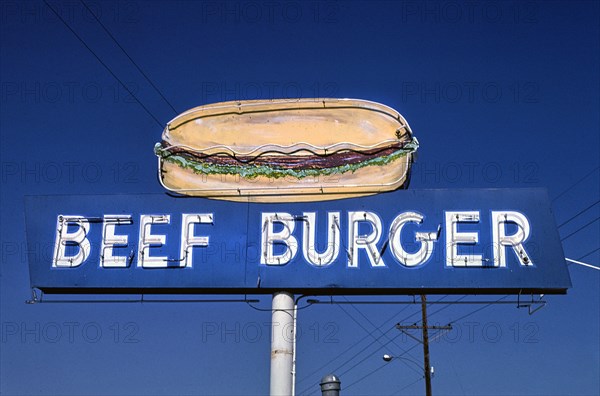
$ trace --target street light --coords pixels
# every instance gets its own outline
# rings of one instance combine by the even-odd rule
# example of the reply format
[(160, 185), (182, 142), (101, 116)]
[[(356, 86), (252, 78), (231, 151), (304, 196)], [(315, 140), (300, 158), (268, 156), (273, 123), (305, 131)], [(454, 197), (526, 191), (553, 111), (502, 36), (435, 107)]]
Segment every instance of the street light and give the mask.
[[(393, 356), (388, 354), (384, 354), (382, 357), (385, 362), (389, 362), (393, 360), (394, 359), (399, 359), (410, 362), (420, 369), (420, 371), (424, 371), (424, 367), (422, 366), (417, 362), (411, 359), (401, 356)], [(430, 371), (430, 372), (433, 377), (434, 372), (434, 368), (432, 367), (431, 366)]]

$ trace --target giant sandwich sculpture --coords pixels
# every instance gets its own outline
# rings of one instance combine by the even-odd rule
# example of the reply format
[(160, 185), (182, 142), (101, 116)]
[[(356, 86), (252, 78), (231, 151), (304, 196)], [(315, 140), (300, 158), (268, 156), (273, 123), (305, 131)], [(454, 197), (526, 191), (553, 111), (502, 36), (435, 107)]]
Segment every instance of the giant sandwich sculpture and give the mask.
[(294, 100), (259, 100), (224, 102), (194, 108), (179, 115), (168, 123), (162, 135), (162, 141), (154, 146), (159, 164), (159, 179), (165, 188), (178, 194), (236, 201), (265, 202), (291, 202), (329, 200), (369, 195), (407, 187), (410, 177), (410, 168), (418, 143), (405, 119), (397, 111), (378, 103), (354, 99), (298, 99)]

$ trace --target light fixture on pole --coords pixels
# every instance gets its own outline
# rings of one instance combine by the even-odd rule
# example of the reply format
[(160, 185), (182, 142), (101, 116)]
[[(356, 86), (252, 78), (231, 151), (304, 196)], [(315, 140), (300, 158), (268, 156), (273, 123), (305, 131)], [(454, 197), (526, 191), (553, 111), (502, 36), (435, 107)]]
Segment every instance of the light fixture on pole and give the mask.
[(434, 376), (434, 367), (430, 365), (429, 370), (428, 370), (417, 362), (411, 359), (401, 356), (393, 356), (388, 354), (384, 354), (382, 357), (385, 362), (390, 362), (395, 359), (397, 359), (409, 362), (415, 365), (418, 369), (424, 373), (423, 377), (421, 378), (427, 378), (425, 377), (430, 376), (430, 378)]
[[(395, 359), (398, 359), (410, 362), (416, 366), (420, 371), (424, 371), (424, 367), (417, 362), (411, 359), (401, 356), (393, 356), (388, 354), (384, 354), (382, 357), (385, 362), (390, 362)], [(430, 369), (430, 373), (433, 377), (434, 370), (433, 365)]]

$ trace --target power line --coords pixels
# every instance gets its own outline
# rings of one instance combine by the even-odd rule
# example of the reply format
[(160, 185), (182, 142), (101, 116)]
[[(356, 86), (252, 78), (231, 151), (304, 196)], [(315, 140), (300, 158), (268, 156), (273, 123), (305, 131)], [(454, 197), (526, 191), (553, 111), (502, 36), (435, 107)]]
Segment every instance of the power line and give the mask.
[[(504, 295), (506, 296), (501, 297), (494, 302), (485, 305), (457, 319), (450, 322), (449, 321), (449, 325), (464, 319), (494, 304), (499, 302), (508, 297), (508, 295)], [(416, 383), (422, 380), (425, 377), (422, 377), (402, 388), (394, 394), (397, 394), (403, 390)], [(435, 313), (441, 311), (441, 309), (437, 311)], [(442, 310), (447, 307), (446, 305)]]
[(449, 322), (449, 324), (452, 324), (462, 320), (492, 305), (501, 301), (509, 296), (510, 295), (505, 295), (495, 301), (485, 305), (467, 314), (462, 316), (459, 318)]
[[(453, 303), (447, 303), (449, 304), (445, 305), (439, 309), (429, 314), (428, 316), (432, 316), (440, 312), (445, 309), (449, 308), (452, 305), (458, 303), (468, 296), (466, 295), (463, 296), (455, 301), (451, 302)], [(468, 301), (467, 303), (469, 303)], [(428, 304), (430, 304), (429, 302)]]
[[(374, 353), (380, 350), (384, 347), (385, 347), (385, 343), (383, 346), (381, 346), (371, 353), (355, 363), (355, 364), (345, 370), (339, 374), (340, 376), (341, 377), (355, 368), (366, 361), (367, 359), (372, 358), (373, 358), (373, 353)], [(398, 356), (402, 356), (407, 353), (419, 344), (415, 344), (407, 350)], [(401, 333), (398, 333), (396, 336), (392, 337), (392, 340), (400, 336)], [(345, 386), (346, 389), (349, 386)]]
[[(378, 350), (384, 347), (386, 347), (388, 343), (393, 343), (401, 349), (403, 353), (407, 353), (408, 351), (398, 345), (393, 338), (388, 337), (388, 336), (374, 325), (373, 326), (382, 333), (381, 337), (377, 338), (372, 334), (353, 317), (346, 311), (345, 311), (341, 305), (337, 306), (344, 312), (356, 323), (364, 330), (370, 335), (380, 344), (380, 348)], [(384, 337), (389, 341), (386, 343), (384, 343), (379, 339)], [(414, 367), (409, 365), (405, 362), (404, 362), (408, 367), (415, 371), (418, 371)], [(349, 369), (345, 372), (350, 371)]]
[[(383, 331), (377, 326), (353, 304), (351, 304), (351, 307), (365, 319), (375, 330), (384, 335)], [(338, 307), (355, 321), (356, 323), (373, 337), (376, 337), (372, 334), (363, 326), (357, 321), (347, 312), (343, 309), (342, 305), (338, 305)], [(395, 342), (394, 343), (392, 338), (385, 336), (388, 341), (388, 343), (392, 342), (404, 353), (408, 352), (402, 347)], [(404, 362), (407, 366), (414, 370), (416, 370), (414, 367), (409, 365)], [(388, 344), (382, 344), (383, 347)], [(342, 297), (348, 301), (346, 297)]]
[[(355, 385), (364, 380), (379, 370), (387, 364), (387, 362), (384, 363), (384, 364), (371, 371), (362, 377), (348, 385), (344, 385), (344, 389), (347, 389)], [(350, 371), (355, 367), (362, 363), (367, 359), (365, 358), (356, 364), (351, 368), (340, 374), (340, 377), (344, 374)], [(415, 348), (421, 344), (414, 344), (412, 347), (407, 350), (407, 352)], [(399, 354), (398, 358), (404, 355), (406, 353), (404, 353), (400, 355)], [(398, 359), (401, 360), (403, 359)]]
[(161, 97), (164, 101), (168, 104), (175, 114), (178, 114), (178, 112), (170, 102), (166, 98), (163, 94), (150, 79), (137, 63), (135, 62), (127, 52), (116, 39), (113, 35), (95, 14), (88, 6), (83, 0), (79, 0), (82, 4), (94, 18), (103, 29), (127, 57), (131, 62)]
[(581, 260), (594, 253), (599, 250), (600, 250), (600, 247), (597, 248), (587, 253), (582, 256), (581, 256), (576, 260)]
[(575, 218), (582, 214), (599, 203), (600, 203), (600, 200), (599, 200), (594, 203), (590, 205), (573, 216), (561, 224), (556, 227), (559, 228), (565, 225), (571, 221)]
[(557, 199), (561, 197), (568, 192), (574, 187), (580, 183), (600, 168), (600, 166), (598, 167), (597, 167), (592, 170), (568, 188), (556, 196), (551, 202), (553, 202), (557, 200)]
[[(381, 338), (395, 328), (395, 324), (393, 327), (389, 329), (380, 336), (356, 353), (342, 364), (331, 371), (336, 371), (340, 369), (353, 360), (374, 344)], [(299, 381), (299, 383), (304, 381), (312, 375), (325, 367), (332, 362), (336, 360), (344, 354), (353, 348), (369, 336), (365, 336), (358, 343), (354, 344), (336, 357), (328, 362)], [(382, 323), (386, 323), (388, 322), (399, 314), (409, 306), (407, 306)], [(420, 310), (408, 316), (400, 321), (401, 322), (408, 320), (411, 317), (415, 315), (420, 313)], [(353, 365), (350, 369), (345, 370), (344, 373), (346, 373), (367, 359), (364, 359)], [(411, 350), (416, 346), (418, 346), (417, 344), (404, 352), (401, 356)], [(445, 295), (436, 301), (439, 302), (449, 296)], [(312, 387), (310, 386), (298, 394), (301, 394), (309, 390)], [(431, 314), (432, 315), (444, 309), (449, 305), (444, 307)], [(376, 349), (378, 350), (382, 348)], [(462, 297), (465, 298), (466, 296)]]
[[(378, 337), (372, 342), (370, 343), (354, 355), (344, 363), (331, 371), (336, 371), (340, 369), (353, 360), (359, 355), (370, 347), (381, 338), (391, 331), (391, 330), (395, 329), (395, 325), (385, 332), (382, 332), (382, 335)], [(420, 313), (420, 310), (408, 316), (404, 319), (400, 322), (408, 320), (411, 317)], [(397, 315), (395, 315), (384, 323), (388, 322), (391, 319)], [(343, 372), (345, 373), (351, 371), (349, 369)], [(357, 366), (359, 364), (355, 364), (351, 369)], [(411, 351), (412, 347), (407, 350), (407, 351)], [(442, 298), (442, 299), (447, 297), (447, 295)], [(392, 337), (392, 341), (395, 337)], [(361, 363), (364, 359), (363, 360), (358, 363)]]
[[(353, 344), (343, 352), (339, 354), (335, 358), (330, 360), (320, 367), (308, 374), (303, 378), (297, 382), (298, 384), (303, 382), (311, 377), (311, 376), (325, 368), (326, 366), (335, 361), (366, 339), (367, 337), (362, 338), (359, 342)], [(354, 358), (354, 355), (352, 358), (346, 361), (347, 362), (338, 367), (343, 367), (348, 362)], [(371, 344), (367, 345), (369, 346), (376, 342), (376, 340), (374, 340)], [(392, 330), (392, 328), (386, 332), (386, 333)], [(359, 352), (360, 354), (364, 349)], [(299, 394), (303, 393), (304, 392), (300, 392)]]
[[(347, 389), (352, 386), (365, 379), (382, 367), (381, 365), (379, 368), (370, 372), (362, 377), (358, 380), (343, 388)], [(352, 366), (352, 367), (344, 371), (340, 376), (350, 371), (357, 366), (362, 363), (367, 359), (365, 358)], [(427, 316), (430, 317), (435, 314), (449, 307), (452, 304), (448, 304)], [(399, 357), (403, 356), (416, 347), (420, 344), (416, 344), (411, 347), (407, 349), (404, 353), (400, 354)], [(492, 304), (491, 303), (477, 310), (476, 312)], [(497, 302), (509, 296), (507, 295), (496, 301)], [(466, 295), (461, 298), (457, 301), (463, 300), (462, 299), (466, 298)], [(382, 348), (376, 349), (378, 350)]]
[[(384, 347), (389, 343), (396, 342), (394, 342), (394, 338), (391, 338), (387, 336), (387, 332), (384, 333), (384, 332), (380, 330), (375, 326), (373, 325), (376, 329), (378, 329), (381, 334), (381, 336), (377, 337), (371, 333), (361, 324), (353, 317), (340, 305), (338, 305), (338, 309), (339, 308), (345, 313), (357, 324), (364, 330), (368, 333), (367, 334), (374, 338), (375, 341), (380, 344), (380, 349)], [(389, 341), (387, 343), (383, 343), (383, 342), (379, 340), (384, 337)], [(403, 348), (399, 347), (402, 351), (402, 352), (406, 352), (407, 351)], [(415, 368), (411, 366), (412, 370), (413, 369)], [(348, 369), (346, 372), (349, 371)]]
[(371, 375), (378, 371), (382, 368), (388, 363), (384, 362), (384, 364), (377, 367), (376, 368), (357, 380), (348, 385), (344, 385), (344, 389), (346, 390), (360, 382)]
[[(347, 369), (339, 374), (341, 376), (351, 371), (358, 366), (367, 360), (373, 354), (370, 354)], [(377, 370), (375, 370), (365, 375), (358, 380), (349, 385), (344, 387), (346, 389), (355, 384), (365, 379), (374, 373)], [(374, 342), (372, 342), (352, 357), (349, 361), (353, 360), (357, 356), (374, 344)], [(403, 356), (407, 354), (413, 349), (420, 344), (416, 344), (411, 347), (403, 351), (398, 357)], [(450, 304), (448, 304), (438, 310), (430, 315), (430, 316), (450, 306)], [(417, 311), (400, 322), (405, 321), (412, 316), (413, 316), (421, 311)], [(389, 343), (394, 341), (401, 333), (391, 339)], [(388, 344), (386, 343), (381, 347), (375, 350), (374, 352), (378, 351), (384, 346)], [(349, 362), (345, 362), (342, 366), (338, 367), (335, 371), (339, 369)], [(385, 334), (389, 332), (389, 330), (384, 333)], [(396, 329), (396, 326), (392, 327)], [(447, 295), (443, 297), (444, 299)]]
[(576, 234), (583, 229), (587, 227), (600, 219), (600, 217), (597, 217), (597, 218), (587, 223), (573, 232), (561, 239), (560, 242), (562, 242), (572, 236)]
[[(394, 325), (380, 336), (367, 345), (343, 363), (331, 371), (334, 372), (340, 369), (353, 360), (359, 355), (369, 348), (374, 344), (381, 338), (386, 334), (395, 329), (395, 325)], [(357, 345), (369, 336), (365, 336), (359, 343), (353, 345), (349, 348), (340, 354), (335, 358), (326, 363), (318, 369), (316, 370), (299, 381), (299, 383), (307, 379), (312, 375), (325, 367), (330, 363), (336, 360), (341, 356)], [(349, 369), (344, 371), (343, 374), (348, 372), (366, 359), (363, 359)], [(312, 385), (311, 385), (298, 394), (303, 394), (311, 389)], [(404, 318), (404, 321), (418, 313), (421, 311), (418, 311)], [(400, 313), (397, 313), (384, 322), (384, 324), (388, 322)], [(407, 350), (410, 351), (413, 347), (412, 347)], [(407, 305), (402, 311), (408, 307)], [(444, 296), (443, 298), (448, 297)]]
[[(310, 378), (311, 376), (325, 368), (328, 365), (340, 358), (348, 352), (353, 349), (369, 337), (367, 336), (369, 335), (365, 336), (359, 341), (353, 344), (341, 353), (336, 356), (335, 358), (331, 359), (320, 367), (314, 370), (310, 373), (303, 377), (303, 378), (297, 382), (301, 383)], [(409, 305), (405, 305), (401, 310), (394, 314), (382, 323), (382, 325), (390, 321), (409, 307)], [(387, 332), (391, 331), (393, 328), (392, 326)], [(350, 359), (351, 361), (356, 355)], [(413, 314), (408, 317), (415, 315)]]
[(594, 266), (586, 263), (571, 259), (567, 258), (565, 258), (565, 260), (570, 262), (571, 263), (577, 264), (583, 266), (598, 270), (600, 270), (600, 267)]
[(46, 0), (43, 0), (45, 4), (61, 21), (76, 37), (88, 50), (121, 85), (136, 101), (155, 121), (162, 129), (163, 125), (150, 111), (147, 107), (143, 105), (137, 97), (131, 91), (119, 78), (100, 58), (87, 44), (63, 18), (60, 14), (55, 11)]
[[(575, 260), (572, 260), (576, 262), (582, 260), (588, 256), (600, 250), (600, 247), (597, 248), (581, 256)], [(571, 262), (568, 262), (567, 265), (568, 266), (572, 264)], [(565, 259), (565, 260), (570, 261), (570, 259), (566, 258)], [(593, 266), (591, 266), (595, 268), (597, 267)]]
[[(505, 295), (492, 302), (485, 305), (466, 314), (455, 320), (449, 322), (449, 324), (455, 323), (464, 319), (478, 312), (507, 298), (510, 295)], [(348, 385), (344, 386), (344, 389), (348, 389), (348, 388), (357, 384), (376, 372), (378, 370), (382, 368), (386, 364), (384, 364), (371, 371), (362, 377)], [(375, 343), (375, 340), (368, 345), (356, 354), (345, 363), (340, 366), (332, 371), (335, 371), (344, 366), (350, 361), (360, 354), (365, 350)], [(343, 372), (341, 375), (349, 372), (356, 367), (365, 361), (369, 357), (365, 357), (365, 358), (356, 363), (351, 367)], [(451, 303), (443, 307), (432, 313), (428, 316), (431, 316), (452, 305)], [(402, 356), (410, 351), (420, 344), (416, 344), (411, 347), (407, 349), (405, 353), (399, 355)], [(410, 315), (402, 321), (404, 321), (420, 312), (415, 312), (414, 314)], [(310, 389), (310, 386), (309, 388), (298, 394), (302, 394)], [(465, 294), (459, 301), (467, 297)], [(391, 329), (383, 333), (387, 334)], [(397, 337), (393, 337), (393, 339)], [(378, 350), (382, 348), (378, 348)]]
[[(349, 359), (331, 371), (334, 372), (340, 369), (352, 361), (355, 357), (359, 355), (369, 348), (369, 347), (377, 342), (383, 335), (377, 338), (363, 348)], [(313, 385), (310, 385), (309, 387), (305, 389), (302, 392), (298, 393), (301, 394), (305, 392), (310, 389)], [(394, 329), (394, 327), (389, 328), (384, 334), (386, 334), (390, 332), (390, 331)], [(299, 381), (299, 383), (310, 377), (313, 373), (311, 373), (311, 374), (304, 378), (303, 380)], [(329, 362), (322, 366), (319, 370), (323, 368), (329, 364), (331, 362)], [(355, 343), (353, 346), (356, 345)], [(347, 372), (346, 370), (344, 373)], [(334, 359), (335, 360), (338, 358)]]
[(404, 390), (417, 383), (424, 379), (424, 375), (416, 380), (410, 383), (393, 393), (392, 396), (395, 395), (397, 395)]

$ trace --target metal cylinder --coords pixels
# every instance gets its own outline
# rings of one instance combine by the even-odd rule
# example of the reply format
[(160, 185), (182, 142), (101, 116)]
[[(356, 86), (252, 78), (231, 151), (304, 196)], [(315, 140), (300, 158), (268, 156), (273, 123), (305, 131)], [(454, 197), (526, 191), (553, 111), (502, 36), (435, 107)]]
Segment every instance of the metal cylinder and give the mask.
[(339, 396), (341, 388), (341, 380), (337, 376), (333, 374), (325, 375), (321, 380), (320, 384), (322, 396)]
[(270, 396), (288, 396), (292, 394), (293, 333), (295, 332), (293, 319), (294, 307), (294, 298), (292, 294), (287, 292), (278, 292), (273, 294), (272, 307), (272, 323), (271, 346), (271, 363)]

